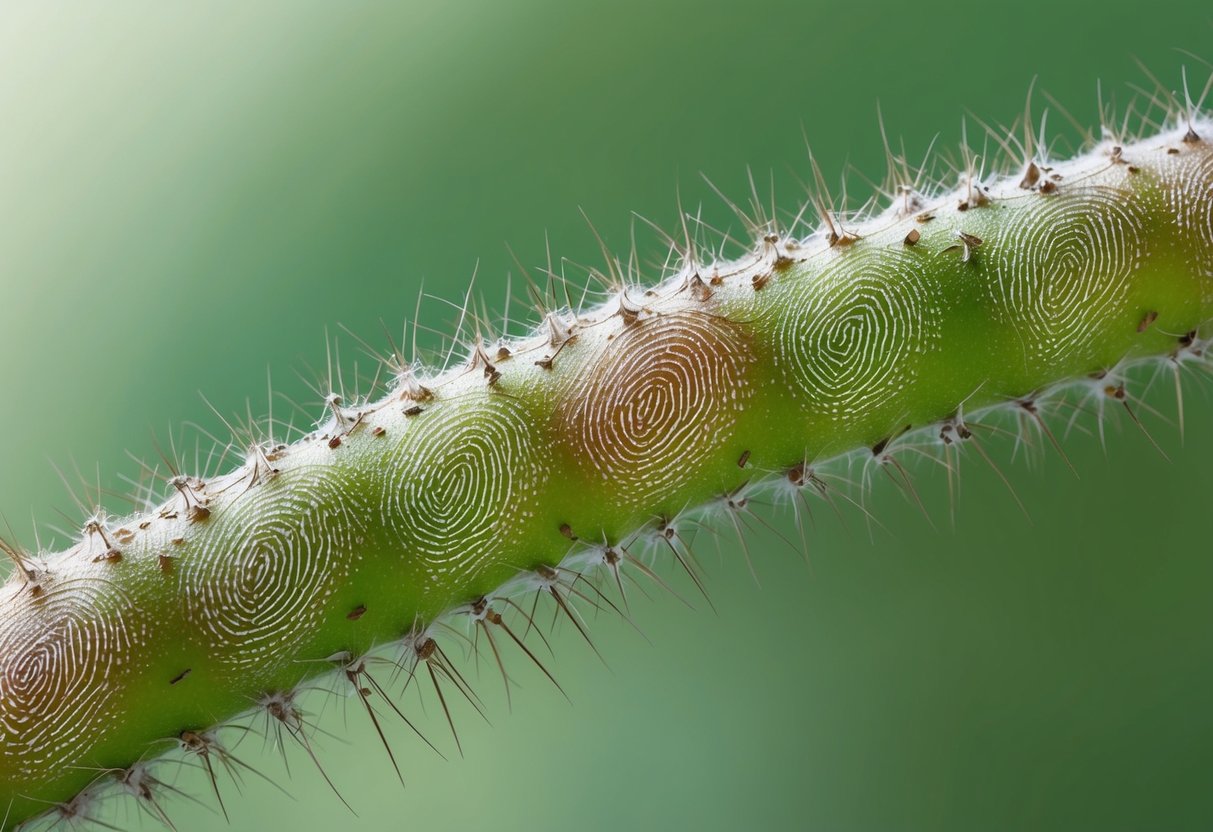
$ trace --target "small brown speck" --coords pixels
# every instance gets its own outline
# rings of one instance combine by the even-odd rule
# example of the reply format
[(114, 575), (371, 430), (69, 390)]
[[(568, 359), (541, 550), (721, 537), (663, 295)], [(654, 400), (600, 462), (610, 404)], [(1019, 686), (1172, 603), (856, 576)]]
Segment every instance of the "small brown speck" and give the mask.
[(743, 451), (739, 458), (737, 463), (739, 468), (744, 468), (748, 462), (751, 455), (751, 451), (747, 449)]
[(102, 562), (111, 563), (111, 564), (121, 562), (123, 558), (121, 551), (111, 548), (102, 554), (93, 558), (94, 563)]
[(562, 523), (559, 528), (560, 533), (567, 538), (571, 540), (576, 540), (577, 538), (568, 523)]
[(697, 273), (695, 274), (688, 283), (691, 294), (694, 299), (700, 302), (705, 302), (712, 298), (714, 293), (704, 282)]
[(349, 612), (346, 617), (348, 621), (356, 621), (362, 618), (367, 612), (365, 605), (359, 605)]
[(171, 686), (176, 685), (186, 679), (192, 673), (192, 668), (187, 668), (171, 679), (169, 683)]
[(805, 481), (805, 472), (806, 468), (805, 464), (801, 462), (792, 466), (787, 470), (786, 475), (789, 481), (796, 485), (803, 485)]
[(907, 246), (914, 246), (921, 240), (921, 233), (916, 229), (911, 229), (905, 236), (902, 243)]
[(404, 415), (410, 417), (415, 416), (423, 412), (423, 408), (417, 404), (403, 410)]
[(342, 444), (342, 439), (338, 436), (334, 436), (328, 440), (328, 447), (331, 449), (335, 449), (339, 448)]
[(1040, 176), (1040, 170), (1034, 161), (1030, 161), (1020, 182), (1019, 187), (1025, 190), (1029, 190), (1033, 188), (1039, 180)]
[(1143, 333), (1156, 321), (1158, 314), (1155, 310), (1149, 310), (1139, 323), (1136, 329), (1138, 333)]
[(375, 437), (379, 437), (383, 436), (387, 432), (383, 426), (377, 426), (372, 429), (371, 434)]

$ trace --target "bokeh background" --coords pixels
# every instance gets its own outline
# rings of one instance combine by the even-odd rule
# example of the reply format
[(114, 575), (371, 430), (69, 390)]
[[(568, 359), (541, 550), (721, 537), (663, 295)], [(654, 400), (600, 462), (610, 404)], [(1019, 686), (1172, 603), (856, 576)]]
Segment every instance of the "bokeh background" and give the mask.
[[(558, 256), (599, 262), (580, 207), (614, 249), (627, 249), (633, 211), (672, 227), (676, 197), (725, 223), (728, 216), (698, 174), (744, 198), (747, 165), (792, 208), (808, 175), (805, 134), (831, 183), (850, 165), (876, 179), (884, 169), (876, 111), (913, 154), (957, 142), (966, 112), (998, 124), (1018, 115), (1032, 77), (1076, 117), (1094, 125), (1097, 86), (1124, 106), (1134, 83), (1150, 87), (1134, 56), (1176, 89), (1183, 65), (1203, 80), (1213, 32), (1206, 3), (1180, 0), (1152, 7), (1028, 1), (1004, 4), (775, 2), (737, 3), (402, 0), (396, 3), (3, 3), (0, 20), (0, 505), (18, 537), (32, 545), (35, 512), (46, 544), (80, 518), (51, 464), (115, 490), (170, 432), (188, 421), (218, 431), (199, 390), (222, 412), (264, 411), (267, 366), (276, 389), (316, 415), (316, 399), (296, 371), (323, 364), (325, 336), (343, 325), (377, 343), (411, 316), (419, 290), (457, 302), (478, 263), (477, 290), (500, 311), (508, 274), (543, 262), (546, 231)], [(796, 535), (790, 516), (766, 510), (747, 539), (762, 586), (755, 586), (732, 535), (698, 537), (718, 615), (664, 598), (634, 600), (633, 617), (649, 641), (618, 620), (599, 619), (592, 628), (609, 670), (566, 628), (556, 633), (554, 666), (571, 706), (516, 655), (518, 687), (510, 713), (494, 670), (480, 668), (491, 726), (463, 707), (457, 715), (467, 758), (439, 759), (396, 723), (390, 732), (409, 786), (402, 790), (360, 713), (317, 695), (320, 758), (359, 815), (349, 814), (295, 749), (289, 778), (275, 752), (249, 736), (237, 753), (293, 795), (246, 774), (242, 793), (224, 781), (233, 829), (802, 829), (813, 830), (1206, 829), (1213, 826), (1213, 405), (1208, 384), (1187, 386), (1188, 439), (1180, 444), (1170, 384), (1160, 382), (1148, 401), (1164, 415), (1144, 417), (1170, 460), (1123, 420), (1108, 425), (1107, 451), (1080, 429), (1066, 443), (1079, 479), (1054, 454), (1029, 464), (1005, 443), (994, 452), (1029, 511), (1026, 521), (995, 474), (976, 462), (965, 468), (953, 526), (943, 474), (918, 465), (915, 479), (937, 529), (886, 482), (870, 498), (877, 527), (856, 511), (818, 511), (809, 567), (779, 537)], [(174, 799), (170, 811), (181, 832), (226, 827), (213, 809)], [(450, 332), (452, 307), (427, 299), (425, 324)], [(432, 695), (420, 724), (451, 749)], [(124, 828), (155, 825), (117, 804), (108, 819)], [(178, 783), (210, 805), (202, 779), (186, 771)], [(860, 200), (872, 189), (853, 174), (848, 189)], [(1071, 128), (1055, 106), (1049, 124), (1061, 135)], [(359, 348), (346, 336), (342, 354), (351, 365)]]

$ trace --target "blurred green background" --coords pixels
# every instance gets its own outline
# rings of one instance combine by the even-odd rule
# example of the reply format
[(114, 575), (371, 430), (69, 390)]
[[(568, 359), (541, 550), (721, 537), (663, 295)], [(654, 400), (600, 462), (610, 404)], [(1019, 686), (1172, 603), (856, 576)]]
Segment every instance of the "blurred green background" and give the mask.
[[(965, 112), (1005, 124), (1018, 114), (1033, 76), (1083, 123), (1095, 123), (1097, 82), (1122, 105), (1144, 79), (1134, 55), (1176, 88), (1184, 63), (1203, 79), (1208, 69), (1176, 47), (1213, 58), (1209, 7), (1193, 0), (1154, 5), (753, 2), (726, 7), (670, 0), (426, 2), (2, 4), (0, 27), (0, 510), (32, 546), (31, 509), (45, 525), (70, 527), (78, 517), (50, 462), (116, 489), (138, 469), (125, 452), (154, 457), (151, 437), (191, 420), (216, 431), (199, 390), (221, 411), (264, 410), (267, 365), (279, 390), (318, 412), (296, 369), (323, 364), (325, 333), (342, 324), (380, 344), (380, 319), (397, 332), (420, 291), (458, 301), (478, 263), (478, 290), (500, 311), (513, 249), (527, 266), (543, 263), (545, 230), (560, 256), (598, 262), (580, 207), (615, 249), (626, 249), (633, 211), (672, 227), (676, 200), (728, 221), (698, 173), (744, 198), (747, 164), (792, 207), (808, 174), (802, 127), (832, 183), (848, 163), (878, 179), (883, 161), (875, 108), (913, 154), (957, 141)], [(651, 645), (617, 619), (594, 623), (606, 670), (566, 626), (556, 636), (554, 666), (571, 706), (517, 655), (510, 666), (520, 685), (510, 714), (493, 668), (480, 668), (491, 727), (464, 707), (457, 715), (467, 758), (438, 759), (397, 723), (390, 731), (409, 786), (402, 791), (362, 715), (333, 701), (323, 708), (320, 758), (359, 814), (348, 814), (296, 749), (290, 774), (256, 736), (236, 753), (293, 793), (294, 800), (246, 775), (243, 798), (225, 781), (232, 829), (805, 829), (812, 830), (1207, 829), (1213, 826), (1213, 403), (1208, 385), (1189, 384), (1187, 443), (1162, 418), (1146, 417), (1169, 462), (1132, 426), (1111, 427), (1106, 457), (1096, 439), (1076, 430), (1066, 448), (1082, 476), (1076, 480), (1055, 455), (1030, 466), (1006, 444), (995, 451), (1032, 516), (1027, 522), (995, 475), (976, 461), (966, 467), (953, 530), (943, 475), (920, 465), (916, 480), (938, 531), (884, 481), (871, 501), (882, 528), (868, 528), (858, 511), (818, 512), (809, 569), (776, 533), (795, 536), (791, 517), (766, 511), (748, 542), (763, 586), (754, 586), (733, 536), (698, 536), (718, 616), (663, 597), (632, 608)], [(171, 814), (181, 831), (225, 828), (219, 813), (176, 799)], [(444, 748), (452, 747), (431, 695), (428, 716), (409, 706)], [(452, 309), (427, 300), (425, 324), (449, 332)], [(1173, 419), (1170, 384), (1159, 382), (1149, 402)], [(130, 806), (114, 806), (111, 820), (125, 828), (141, 822)], [(203, 780), (187, 772), (179, 783), (207, 801)], [(863, 199), (871, 189), (852, 175), (850, 194)]]

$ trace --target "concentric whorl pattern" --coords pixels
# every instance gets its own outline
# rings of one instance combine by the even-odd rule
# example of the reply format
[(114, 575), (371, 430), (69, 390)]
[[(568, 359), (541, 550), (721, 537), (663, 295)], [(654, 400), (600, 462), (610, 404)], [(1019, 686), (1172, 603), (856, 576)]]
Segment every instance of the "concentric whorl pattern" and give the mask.
[(88, 764), (90, 751), (109, 729), (118, 728), (122, 702), (116, 695), (137, 660), (137, 650), (146, 640), (146, 628), (131, 600), (112, 582), (81, 577), (50, 588), (35, 598), (26, 590), (19, 596), (6, 598), (4, 614), (0, 621), (0, 759), (0, 770), (36, 777), (59, 771), (65, 766)]
[(430, 573), (424, 587), (467, 587), (480, 571), (496, 562), (496, 555), (513, 542), (522, 524), (532, 515), (538, 490), (547, 479), (550, 468), (546, 444), (536, 439), (534, 418), (523, 405), (503, 392), (488, 391), (436, 403), (415, 417), (391, 454), (383, 487), (383, 522), (401, 544), (405, 558), (416, 559)]
[(1189, 238), (1197, 253), (1196, 267), (1202, 275), (1213, 278), (1213, 146), (1203, 144), (1186, 149), (1164, 166), (1163, 181), (1168, 207), (1175, 217), (1175, 222), (1180, 232)]
[(865, 415), (893, 400), (913, 380), (915, 356), (929, 351), (939, 329), (932, 323), (939, 300), (927, 284), (917, 255), (894, 248), (843, 251), (826, 267), (818, 273), (809, 272), (786, 283), (786, 307), (779, 316), (777, 361), (790, 383), (808, 395), (807, 408), (839, 422)]
[(180, 557), (180, 580), (194, 634), (228, 672), (271, 672), (294, 659), (294, 651), (322, 619), (326, 601), (347, 574), (362, 539), (365, 512), (350, 494), (344, 493), (325, 469), (308, 467), (290, 471), (290, 482), (274, 480), (241, 496), (240, 510), (244, 522), (230, 524), (233, 531), (208, 539), (206, 550), (184, 550)]
[(574, 389), (556, 414), (559, 432), (570, 439), (579, 458), (593, 473), (616, 484), (618, 498), (629, 504), (651, 504), (657, 498), (666, 498), (695, 477), (704, 464), (728, 442), (733, 425), (754, 391), (746, 373), (754, 357), (748, 339), (738, 325), (721, 317), (694, 311), (681, 311), (634, 322), (604, 351), (579, 387)]
[(1024, 346), (1026, 362), (1043, 368), (1093, 359), (1091, 342), (1102, 322), (1123, 311), (1130, 278), (1145, 250), (1141, 208), (1125, 193), (1109, 188), (1089, 188), (1081, 190), (1029, 197), (1036, 202), (1029, 209), (1012, 212), (999, 232), (991, 261), (994, 271), (992, 282), (999, 315), (1018, 331)]

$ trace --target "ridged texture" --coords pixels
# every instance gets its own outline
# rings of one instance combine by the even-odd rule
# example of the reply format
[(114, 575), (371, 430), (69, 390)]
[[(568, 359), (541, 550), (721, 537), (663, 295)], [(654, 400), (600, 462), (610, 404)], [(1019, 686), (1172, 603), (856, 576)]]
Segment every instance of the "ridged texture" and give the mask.
[(807, 407), (836, 422), (845, 422), (889, 403), (898, 396), (905, 385), (914, 383), (916, 357), (930, 353), (939, 339), (938, 318), (946, 298), (938, 285), (933, 287), (921, 261), (932, 254), (920, 248), (873, 248), (841, 254), (821, 270), (789, 285), (785, 307), (768, 310), (779, 329), (775, 362), (784, 369), (784, 380), (803, 394)]
[(1147, 215), (1130, 190), (1108, 187), (1088, 187), (1078, 191), (1057, 193), (1041, 201), (1037, 211), (1017, 213), (1004, 225), (996, 268), (999, 311), (1003, 320), (1015, 328), (1035, 359), (1046, 365), (1094, 359), (1091, 342), (1098, 332), (1089, 323), (1090, 319), (1124, 315), (1129, 282), (1148, 250)]
[(179, 576), (178, 591), (184, 601), (191, 641), (202, 651), (213, 651), (216, 671), (233, 680), (270, 676), (281, 669), (322, 620), (332, 595), (356, 565), (368, 509), (346, 493), (325, 468), (297, 470), (290, 484), (272, 481), (250, 489), (239, 500), (244, 522), (217, 525), (203, 548), (192, 542), (179, 544), (169, 568)]
[(525, 406), (506, 395), (486, 399), (475, 394), (461, 407), (459, 400), (415, 414), (406, 436), (395, 440), (384, 437), (389, 450), (384, 474), (381, 518), (395, 546), (425, 570), (425, 591), (440, 593), (445, 604), (450, 584), (472, 585), (479, 574), (499, 561), (503, 549), (521, 533), (520, 525), (526, 520), (551, 470), (548, 449)]
[(15, 783), (34, 780), (85, 760), (95, 739), (109, 732), (118, 711), (114, 697), (139, 670), (147, 648), (147, 628), (139, 619), (138, 608), (123, 588), (94, 575), (62, 580), (45, 591), (7, 601), (0, 624), (0, 730), (4, 772)]
[(728, 320), (698, 311), (680, 311), (635, 322), (609, 345), (593, 368), (560, 406), (558, 424), (582, 467), (603, 481), (611, 483), (621, 499), (638, 506), (650, 505), (682, 482), (697, 480), (702, 461), (731, 434), (754, 390), (746, 372), (754, 357), (743, 328)]

